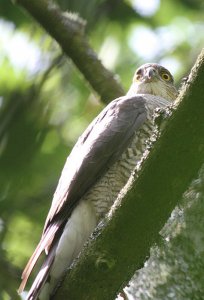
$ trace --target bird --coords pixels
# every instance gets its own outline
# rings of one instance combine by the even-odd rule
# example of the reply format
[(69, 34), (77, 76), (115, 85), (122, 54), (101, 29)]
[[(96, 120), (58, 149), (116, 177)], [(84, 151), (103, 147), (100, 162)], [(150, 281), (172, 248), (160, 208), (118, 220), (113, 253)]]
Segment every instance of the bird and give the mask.
[(132, 83), (126, 95), (119, 97), (108, 104), (91, 123), (77, 141), (66, 161), (59, 180), (44, 227), (40, 241), (22, 273), (22, 281), (18, 291), (20, 293), (24, 290), (28, 279), (36, 263), (43, 252), (45, 252), (45, 259), (27, 295), (27, 300), (49, 300), (55, 291), (57, 284), (73, 261), (80, 253), (85, 243), (98, 224), (108, 212), (119, 194), (128, 181), (137, 164), (141, 159), (147, 145), (147, 141), (151, 136), (155, 127), (153, 115), (156, 109), (168, 107), (177, 97), (177, 92), (172, 74), (164, 67), (156, 63), (146, 63), (138, 68), (134, 74)]

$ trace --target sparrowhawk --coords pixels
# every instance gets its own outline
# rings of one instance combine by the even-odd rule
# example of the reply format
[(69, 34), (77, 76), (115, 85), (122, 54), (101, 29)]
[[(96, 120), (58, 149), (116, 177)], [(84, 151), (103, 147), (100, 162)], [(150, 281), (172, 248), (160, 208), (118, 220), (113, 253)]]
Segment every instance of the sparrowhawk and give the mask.
[(24, 270), (22, 277), (22, 282), (18, 292), (22, 292), (29, 276), (39, 257), (44, 250), (46, 254), (46, 258), (27, 296), (27, 300), (48, 300), (52, 294), (58, 281), (80, 252), (85, 242), (91, 234), (96, 226), (108, 211), (122, 189), (126, 184), (147, 146), (147, 141), (151, 136), (155, 127), (153, 115), (156, 108), (166, 108), (176, 97), (177, 93), (171, 73), (163, 67), (155, 63), (148, 63), (137, 69), (133, 78), (133, 82), (126, 96), (115, 99), (108, 105), (101, 112), (92, 122), (80, 137), (67, 159), (60, 178), (45, 224), (41, 239), (37, 247)]

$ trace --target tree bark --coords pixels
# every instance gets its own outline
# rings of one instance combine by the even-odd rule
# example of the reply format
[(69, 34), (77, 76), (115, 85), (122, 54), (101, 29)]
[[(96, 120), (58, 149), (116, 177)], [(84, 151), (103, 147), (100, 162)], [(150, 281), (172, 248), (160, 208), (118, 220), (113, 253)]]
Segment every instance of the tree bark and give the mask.
[(113, 299), (121, 289), (130, 279), (136, 270), (141, 268), (149, 254), (150, 247), (156, 242), (159, 236), (159, 232), (169, 217), (173, 209), (188, 187), (193, 178), (195, 178), (204, 160), (204, 124), (203, 120), (204, 110), (204, 103), (203, 99), (204, 89), (204, 49), (198, 58), (186, 83), (182, 89), (179, 98), (179, 105), (168, 121), (164, 130), (145, 161), (139, 176), (127, 193), (119, 206), (110, 221), (105, 221), (103, 225), (98, 228), (95, 233), (94, 238), (90, 241), (89, 246), (85, 248), (75, 266), (69, 271), (63, 284), (54, 297), (55, 300), (65, 299), (67, 297), (71, 300), (79, 299), (83, 300), (88, 299), (106, 300)]

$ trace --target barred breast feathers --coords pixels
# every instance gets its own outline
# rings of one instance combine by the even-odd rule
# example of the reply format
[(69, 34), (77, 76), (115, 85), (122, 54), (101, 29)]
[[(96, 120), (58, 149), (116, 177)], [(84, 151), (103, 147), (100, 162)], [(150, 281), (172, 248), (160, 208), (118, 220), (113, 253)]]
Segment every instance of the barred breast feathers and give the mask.
[(147, 113), (146, 121), (142, 125), (139, 129), (135, 131), (134, 135), (132, 140), (128, 146), (123, 152), (119, 158), (102, 177), (98, 181), (92, 188), (92, 189), (82, 198), (92, 202), (95, 208), (97, 215), (99, 219), (103, 217), (108, 211), (114, 202), (121, 190), (126, 184), (131, 175), (136, 169), (138, 164), (138, 169), (143, 158), (143, 154), (148, 155), (146, 150), (149, 144), (153, 134), (156, 130), (156, 126), (154, 123), (154, 112), (156, 108), (163, 108), (167, 107), (171, 102), (161, 97), (156, 96), (147, 94), (142, 94), (137, 96), (144, 99)]

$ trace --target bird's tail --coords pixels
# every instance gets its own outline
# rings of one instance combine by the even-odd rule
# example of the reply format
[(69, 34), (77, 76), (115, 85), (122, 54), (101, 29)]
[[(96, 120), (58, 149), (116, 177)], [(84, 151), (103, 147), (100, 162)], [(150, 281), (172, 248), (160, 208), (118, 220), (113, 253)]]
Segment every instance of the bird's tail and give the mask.
[[(39, 299), (42, 289), (46, 283), (47, 282), (49, 281), (49, 276), (50, 270), (54, 260), (56, 249), (57, 245), (50, 250), (50, 251), (38, 274), (35, 279), (33, 283), (27, 296), (26, 300), (35, 300)], [(49, 299), (49, 295), (46, 296), (48, 297), (43, 296), (42, 299)], [(49, 293), (51, 292), (50, 290)]]
[[(31, 272), (39, 258), (43, 250), (50, 249), (53, 241), (55, 237), (56, 232), (58, 228), (58, 225), (54, 224), (53, 224), (42, 237), (39, 243), (31, 257), (28, 262), (23, 272), (22, 277), (22, 281), (20, 286), (18, 290), (19, 295), (24, 289)], [(49, 251), (46, 251), (46, 255), (48, 252)]]

